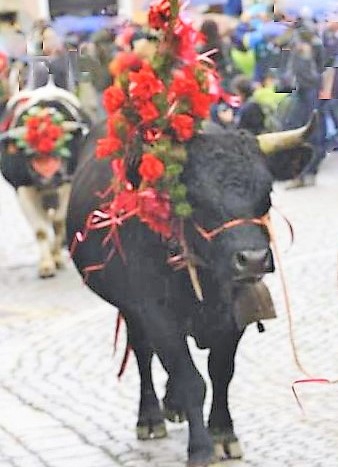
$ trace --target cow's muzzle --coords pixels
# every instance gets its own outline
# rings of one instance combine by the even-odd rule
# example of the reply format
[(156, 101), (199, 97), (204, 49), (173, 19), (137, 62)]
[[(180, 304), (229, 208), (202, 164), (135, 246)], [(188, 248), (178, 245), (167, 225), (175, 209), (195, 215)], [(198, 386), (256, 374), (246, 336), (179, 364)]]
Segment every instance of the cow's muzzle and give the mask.
[(246, 250), (238, 251), (233, 254), (232, 261), (233, 276), (235, 280), (241, 281), (242, 280), (258, 280), (268, 273), (274, 272), (274, 265), (272, 253), (270, 247), (265, 249), (255, 250)]

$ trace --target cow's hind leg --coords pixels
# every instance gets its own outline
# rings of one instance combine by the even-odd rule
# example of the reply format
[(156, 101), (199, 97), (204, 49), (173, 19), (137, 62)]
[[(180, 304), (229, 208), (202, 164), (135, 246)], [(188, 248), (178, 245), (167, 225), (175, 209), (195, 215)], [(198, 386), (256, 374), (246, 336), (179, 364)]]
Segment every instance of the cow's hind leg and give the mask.
[(233, 425), (228, 406), (228, 391), (229, 385), (234, 373), (234, 361), (235, 355), (239, 341), (242, 335), (234, 325), (214, 343), (210, 350), (208, 366), (209, 372), (213, 387), (213, 397), (212, 406), (209, 418), (209, 429), (214, 440), (215, 456), (217, 460), (224, 458), (242, 458), (242, 450), (237, 437), (234, 431)]
[(18, 198), (22, 209), (35, 234), (40, 253), (39, 268), (39, 277), (44, 278), (53, 277), (57, 271), (51, 249), (50, 234), (50, 224), (42, 207), (41, 193), (40, 193), (33, 187), (27, 187), (23, 186), (18, 188)]
[(140, 389), (141, 389), (137, 427), (136, 428), (138, 440), (156, 439), (165, 437), (167, 434), (163, 415), (153, 385), (151, 370), (151, 363), (153, 355), (153, 349), (149, 346), (149, 342), (146, 338), (146, 335), (143, 331), (141, 323), (134, 323), (133, 321), (127, 320), (128, 332), (128, 338), (129, 342), (132, 347), (136, 357), (140, 376)]

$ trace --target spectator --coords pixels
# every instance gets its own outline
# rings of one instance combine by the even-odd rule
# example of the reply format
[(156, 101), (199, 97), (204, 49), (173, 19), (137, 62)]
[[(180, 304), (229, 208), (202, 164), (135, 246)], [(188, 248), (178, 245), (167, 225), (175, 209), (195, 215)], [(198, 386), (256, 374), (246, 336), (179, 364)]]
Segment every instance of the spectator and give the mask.
[(289, 123), (288, 128), (295, 128), (304, 125), (308, 120), (313, 110), (319, 109), (319, 125), (312, 138), (311, 141), (314, 146), (314, 155), (312, 159), (302, 172), (298, 178), (289, 184), (289, 188), (295, 188), (313, 185), (320, 163), (325, 158), (325, 124), (322, 105), (318, 97), (322, 81), (322, 74), (324, 70), (324, 49), (320, 39), (316, 33), (315, 26), (312, 22), (306, 21), (301, 21), (296, 30), (287, 67), (288, 80), (293, 82), (295, 89), (294, 97), (298, 105), (293, 105), (293, 110), (289, 118)]
[(240, 96), (242, 103), (235, 117), (235, 123), (238, 128), (246, 129), (256, 135), (265, 132), (265, 127), (264, 125), (265, 117), (260, 105), (253, 100), (252, 95), (253, 97), (254, 87), (252, 81), (241, 75), (234, 78), (232, 85), (234, 92)]
[(200, 31), (203, 35), (205, 39), (205, 42), (199, 51), (203, 53), (213, 50), (215, 50), (213, 54), (209, 56), (215, 63), (216, 68), (222, 80), (222, 85), (224, 89), (228, 89), (231, 80), (237, 72), (231, 56), (230, 40), (227, 44), (220, 35), (218, 26), (216, 22), (212, 20), (206, 20), (202, 23)]

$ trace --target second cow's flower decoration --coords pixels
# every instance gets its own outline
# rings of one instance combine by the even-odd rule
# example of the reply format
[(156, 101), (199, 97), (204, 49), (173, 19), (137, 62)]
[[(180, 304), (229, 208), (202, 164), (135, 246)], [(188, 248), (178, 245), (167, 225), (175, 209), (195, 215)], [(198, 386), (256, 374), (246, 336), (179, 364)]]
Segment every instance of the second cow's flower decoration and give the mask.
[[(114, 84), (104, 91), (103, 102), (108, 115), (106, 137), (98, 140), (96, 154), (97, 158), (112, 158), (112, 168), (114, 175), (114, 198), (109, 208), (110, 216), (125, 218), (131, 214), (136, 215), (153, 230), (168, 238), (173, 235), (173, 219), (190, 217), (192, 209), (186, 198), (186, 187), (181, 183), (180, 178), (187, 156), (184, 144), (200, 131), (202, 120), (208, 117), (210, 105), (218, 97), (217, 76), (212, 66), (196, 54), (196, 47), (199, 34), (181, 14), (178, 1), (159, 0), (152, 3), (149, 13), (149, 24), (158, 36), (157, 52), (152, 60), (144, 60), (138, 71), (126, 71), (118, 77)], [(137, 176), (138, 180), (131, 182), (127, 177), (127, 162), (131, 157), (138, 162)]]
[(26, 154), (29, 156), (41, 157), (45, 156), (64, 157), (70, 157), (70, 152), (66, 144), (73, 138), (71, 134), (64, 131), (63, 124), (65, 120), (63, 114), (53, 109), (34, 106), (29, 111), (23, 118), (24, 122), (24, 131), (16, 140), (16, 146), (20, 149), (24, 149)]

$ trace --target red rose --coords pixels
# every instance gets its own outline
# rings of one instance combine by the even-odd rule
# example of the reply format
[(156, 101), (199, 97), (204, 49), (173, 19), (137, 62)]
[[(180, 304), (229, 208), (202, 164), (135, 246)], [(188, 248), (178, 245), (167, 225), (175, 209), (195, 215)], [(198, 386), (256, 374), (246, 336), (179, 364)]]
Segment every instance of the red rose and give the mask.
[(157, 180), (163, 176), (165, 168), (163, 162), (156, 157), (150, 153), (144, 153), (142, 157), (140, 165), (138, 171), (144, 181), (153, 183)]
[(198, 92), (192, 95), (191, 97), (192, 111), (194, 115), (203, 119), (204, 119), (208, 117), (210, 112), (210, 106), (213, 100), (211, 96), (207, 94)]
[(159, 110), (157, 108), (151, 101), (147, 101), (138, 106), (138, 112), (142, 120), (142, 123), (147, 123), (151, 122), (160, 116)]
[(113, 113), (117, 110), (121, 108), (124, 102), (126, 97), (122, 89), (116, 86), (110, 86), (104, 91), (103, 96), (103, 103), (104, 107), (108, 113)]
[(148, 65), (144, 65), (138, 72), (130, 72), (128, 76), (129, 76), (129, 93), (132, 99), (138, 99), (144, 101), (146, 101), (150, 99), (156, 94), (163, 92), (165, 89), (164, 83), (157, 77), (152, 69)]
[(112, 137), (99, 139), (97, 142), (96, 153), (96, 157), (99, 159), (106, 158), (104, 157), (110, 156), (115, 152), (122, 148), (122, 143), (120, 139), (116, 137), (110, 136)]
[(55, 143), (51, 140), (47, 138), (41, 138), (37, 145), (37, 150), (42, 153), (49, 153), (55, 149)]
[(111, 165), (112, 167), (113, 172), (117, 180), (121, 183), (127, 182), (126, 181), (126, 172), (124, 160), (125, 159), (119, 158), (113, 160)]
[(157, 2), (150, 6), (148, 18), (148, 23), (151, 28), (157, 29), (161, 29), (165, 30), (168, 28), (171, 14), (170, 1), (168, 0), (162, 0)]
[(171, 127), (175, 130), (177, 137), (179, 141), (186, 141), (192, 138), (194, 131), (194, 120), (191, 116), (184, 114), (176, 114), (171, 117)]

